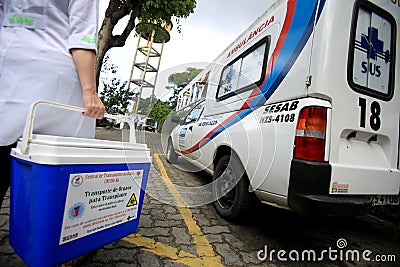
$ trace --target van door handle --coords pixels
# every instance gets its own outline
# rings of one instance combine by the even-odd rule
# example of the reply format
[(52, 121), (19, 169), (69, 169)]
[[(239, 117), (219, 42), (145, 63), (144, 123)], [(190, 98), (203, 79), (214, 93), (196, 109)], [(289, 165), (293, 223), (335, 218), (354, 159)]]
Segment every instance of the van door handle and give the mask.
[(357, 137), (357, 132), (355, 131), (353, 131), (347, 135), (346, 139), (348, 140), (353, 139)]
[(378, 139), (377, 135), (372, 135), (374, 136), (371, 136), (367, 142), (368, 144), (372, 142), (376, 142)]

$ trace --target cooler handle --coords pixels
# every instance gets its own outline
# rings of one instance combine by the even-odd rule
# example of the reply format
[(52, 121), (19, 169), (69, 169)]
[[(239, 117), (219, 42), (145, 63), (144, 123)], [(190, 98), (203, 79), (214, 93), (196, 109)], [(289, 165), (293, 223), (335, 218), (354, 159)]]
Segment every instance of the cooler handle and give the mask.
[[(26, 153), (28, 149), (28, 144), (32, 137), (33, 126), (33, 122), (35, 114), (35, 110), (37, 106), (42, 104), (56, 107), (64, 109), (73, 111), (82, 112), (86, 109), (83, 108), (69, 105), (67, 105), (48, 101), (40, 100), (33, 103), (30, 108), (28, 114), (21, 142), (21, 150), (23, 154), (27, 154)], [(121, 118), (111, 114), (105, 113), (103, 117), (108, 118), (115, 120), (119, 120), (125, 122), (129, 124), (130, 128), (129, 143), (136, 143), (136, 138), (134, 129), (132, 121), (127, 118)]]

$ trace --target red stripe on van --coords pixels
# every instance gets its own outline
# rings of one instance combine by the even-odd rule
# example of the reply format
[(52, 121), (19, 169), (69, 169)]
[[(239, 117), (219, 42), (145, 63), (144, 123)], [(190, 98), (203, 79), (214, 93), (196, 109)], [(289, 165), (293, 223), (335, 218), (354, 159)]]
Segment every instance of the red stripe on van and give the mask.
[(253, 90), (253, 91), (247, 100), (243, 105), (241, 109), (246, 109), (250, 107), (250, 104), (254, 98), (255, 97), (259, 94), (261, 89), (268, 78), (272, 70), (272, 68), (282, 48), (285, 41), (292, 22), (296, 5), (296, 0), (289, 0), (287, 6), (287, 11), (285, 19), (281, 33), (277, 42), (277, 44), (268, 62), (267, 67), (266, 74), (264, 80), (260, 86)]

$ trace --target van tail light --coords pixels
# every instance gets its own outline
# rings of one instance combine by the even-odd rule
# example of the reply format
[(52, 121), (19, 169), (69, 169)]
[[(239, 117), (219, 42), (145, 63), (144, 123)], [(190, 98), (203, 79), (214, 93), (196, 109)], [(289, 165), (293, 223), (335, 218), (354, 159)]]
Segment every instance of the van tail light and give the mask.
[(299, 118), (297, 123), (293, 157), (297, 159), (309, 160), (314, 161), (324, 161), (325, 149), (326, 123), (327, 125), (327, 108), (323, 107), (310, 106), (303, 108), (300, 112)]

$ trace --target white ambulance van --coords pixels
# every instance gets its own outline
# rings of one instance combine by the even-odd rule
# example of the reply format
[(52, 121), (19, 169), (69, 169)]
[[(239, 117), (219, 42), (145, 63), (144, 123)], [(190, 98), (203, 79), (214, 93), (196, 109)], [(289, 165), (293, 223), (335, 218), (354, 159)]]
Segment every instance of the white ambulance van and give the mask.
[(195, 164), (211, 171), (214, 175), (213, 188), (216, 208), (220, 215), (228, 219), (234, 219), (244, 215), (258, 198), (261, 202), (303, 213), (314, 213), (330, 215), (355, 215), (367, 212), (372, 205), (385, 204), (399, 204), (400, 173), (399, 168), (400, 94), (400, 68), (399, 49), (400, 0), (278, 0), (225, 50), (216, 60), (214, 64), (205, 69), (196, 79), (208, 75), (206, 98), (198, 103), (171, 133), (166, 151), (167, 160), (173, 164), (180, 155)]

